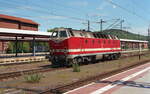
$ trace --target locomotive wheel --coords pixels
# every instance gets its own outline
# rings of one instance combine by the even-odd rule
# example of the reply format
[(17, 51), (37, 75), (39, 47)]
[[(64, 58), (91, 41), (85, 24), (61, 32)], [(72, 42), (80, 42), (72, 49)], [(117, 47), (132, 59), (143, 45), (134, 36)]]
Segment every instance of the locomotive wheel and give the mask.
[(77, 57), (72, 60), (72, 64), (81, 64), (83, 62), (83, 58), (81, 57)]
[(56, 60), (54, 57), (51, 61), (52, 65), (52, 67), (64, 67), (65, 65), (65, 61)]
[(115, 60), (118, 58), (117, 54), (114, 54), (113, 57), (114, 61)]
[(107, 59), (110, 60), (112, 60), (113, 56), (114, 55), (109, 54), (111, 55), (108, 55)]
[(117, 59), (120, 58), (121, 54), (119, 52), (117, 55)]
[(60, 67), (59, 62), (57, 62), (54, 60), (52, 60), (51, 63), (52, 63), (52, 67)]

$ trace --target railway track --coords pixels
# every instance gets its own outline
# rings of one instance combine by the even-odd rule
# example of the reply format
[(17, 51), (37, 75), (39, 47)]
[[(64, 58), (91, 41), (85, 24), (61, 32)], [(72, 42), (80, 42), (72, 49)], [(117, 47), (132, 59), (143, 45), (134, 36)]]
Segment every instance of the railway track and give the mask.
[[(92, 82), (95, 81), (100, 80), (101, 77), (101, 79), (115, 74), (129, 69), (134, 67), (145, 63), (149, 61), (150, 61), (150, 60), (148, 60), (141, 63), (142, 62), (140, 62), (135, 65), (133, 65), (129, 67), (124, 67), (126, 68), (116, 70), (108, 73), (104, 73), (99, 75), (94, 76), (84, 79), (78, 81), (70, 84), (66, 84), (52, 89), (49, 89), (39, 93), (39, 92), (37, 93), (42, 94), (60, 94), (67, 91), (81, 86)], [(64, 68), (36, 68), (29, 70), (25, 70), (21, 71), (13, 72), (8, 73), (0, 74), (0, 79), (3, 79), (1, 80), (5, 79), (18, 77), (23, 75), (30, 74), (45, 72), (48, 72), (60, 69), (66, 69)], [(19, 91), (21, 92), (22, 90), (15, 90), (12, 92), (19, 92)], [(125, 56), (124, 58), (128, 57), (129, 56)], [(132, 55), (135, 56), (139, 56), (137, 55)], [(13, 94), (17, 94), (19, 93), (15, 93)], [(9, 94), (11, 94), (10, 92)]]
[(27, 75), (36, 73), (47, 72), (52, 71), (60, 69), (65, 69), (63, 68), (33, 68), (35, 69), (27, 70), (19, 71), (15, 72), (1, 73), (0, 76), (0, 80), (11, 78), (19, 77), (20, 76), (25, 75), (29, 74)]
[(13, 87), (5, 86), (7, 87), (2, 87), (0, 86), (1, 89), (4, 89), (0, 91), (0, 94), (37, 94), (42, 91), (39, 90), (36, 90), (23, 88)]
[[(14, 72), (2, 73), (0, 75), (0, 80), (11, 78), (19, 77), (20, 76), (28, 74), (31, 74), (44, 72), (48, 72), (60, 69), (67, 69), (63, 67), (61, 68), (36, 68), (28, 70), (23, 70)], [(119, 59), (121, 59), (129, 57), (140, 56), (138, 55), (133, 55), (131, 56), (123, 56)], [(143, 55), (148, 54), (150, 53), (146, 53), (144, 54), (140, 54)], [(98, 60), (98, 62), (99, 62), (99, 61)]]
[(150, 60), (146, 60), (144, 61), (140, 61), (136, 64), (126, 67), (113, 71), (105, 73), (102, 73), (102, 74), (90, 77), (89, 77), (85, 79), (80, 80), (69, 84), (65, 84), (52, 89), (49, 89), (39, 93), (40, 94), (61, 94), (68, 91), (81, 86), (85, 85), (98, 80), (111, 76), (116, 74), (130, 69), (146, 63), (150, 61)]

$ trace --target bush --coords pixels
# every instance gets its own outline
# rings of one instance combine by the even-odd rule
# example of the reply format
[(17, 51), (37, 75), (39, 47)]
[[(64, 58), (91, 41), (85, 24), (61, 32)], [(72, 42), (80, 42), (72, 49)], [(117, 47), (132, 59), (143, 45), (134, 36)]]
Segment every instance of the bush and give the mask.
[(26, 82), (32, 83), (36, 83), (40, 81), (43, 76), (39, 74), (32, 74), (30, 75), (26, 75), (24, 78)]
[(80, 72), (80, 69), (79, 64), (75, 63), (73, 65), (72, 63), (73, 71), (74, 72)]

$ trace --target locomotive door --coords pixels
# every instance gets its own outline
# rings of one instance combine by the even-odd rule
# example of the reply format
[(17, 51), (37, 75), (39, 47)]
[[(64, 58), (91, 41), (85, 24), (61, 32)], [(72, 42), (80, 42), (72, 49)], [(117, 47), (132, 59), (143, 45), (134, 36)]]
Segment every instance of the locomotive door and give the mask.
[(83, 54), (84, 48), (83, 50), (84, 38), (80, 38), (79, 46), (80, 52), (81, 53), (79, 55)]

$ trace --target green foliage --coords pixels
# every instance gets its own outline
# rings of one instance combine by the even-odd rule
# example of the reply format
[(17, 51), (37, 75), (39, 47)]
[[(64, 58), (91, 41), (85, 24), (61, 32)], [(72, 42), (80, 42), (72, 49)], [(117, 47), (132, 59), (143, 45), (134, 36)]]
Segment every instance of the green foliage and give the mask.
[(140, 40), (147, 40), (147, 36), (135, 34), (127, 31), (116, 29), (109, 29), (111, 30), (106, 30), (102, 31), (102, 33), (107, 34), (109, 34), (117, 36), (121, 39), (127, 39)]
[(54, 32), (54, 29), (48, 29), (47, 32)]
[[(20, 53), (24, 52), (25, 53), (30, 52), (30, 43), (29, 42), (25, 42), (21, 43), (23, 42), (18, 42), (17, 46), (18, 46), (17, 52)], [(8, 45), (7, 53), (15, 53), (16, 51), (16, 47), (15, 42), (9, 42)]]
[(63, 27), (56, 27), (52, 29), (48, 29), (47, 32), (53, 32), (58, 29), (65, 28)]
[(80, 69), (79, 64), (75, 63), (73, 65), (72, 63), (73, 71), (74, 72), (80, 72)]
[(13, 42), (9, 42), (8, 45), (7, 53), (14, 53), (15, 51), (14, 46), (15, 46)]
[[(18, 42), (17, 46), (18, 46), (17, 52), (20, 53), (28, 53), (32, 52), (32, 43), (28, 42)], [(16, 51), (16, 47), (15, 42), (9, 42), (8, 45), (7, 53), (15, 53)], [(42, 46), (46, 49), (44, 50), (47, 51), (49, 50), (49, 44), (44, 42), (37, 42), (36, 41), (35, 46)]]
[(23, 42), (22, 49), (23, 50), (19, 52), (23, 52), (26, 53), (31, 52), (30, 49), (30, 43), (28, 42)]
[(26, 75), (24, 78), (26, 82), (31, 83), (38, 83), (41, 79), (43, 76), (39, 74), (32, 74), (30, 75)]

